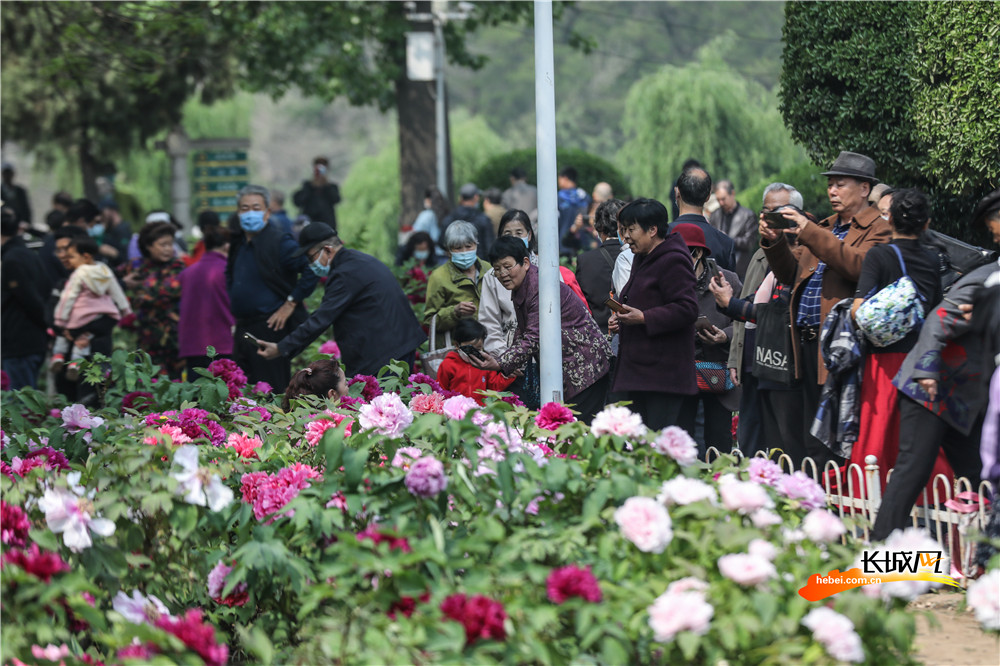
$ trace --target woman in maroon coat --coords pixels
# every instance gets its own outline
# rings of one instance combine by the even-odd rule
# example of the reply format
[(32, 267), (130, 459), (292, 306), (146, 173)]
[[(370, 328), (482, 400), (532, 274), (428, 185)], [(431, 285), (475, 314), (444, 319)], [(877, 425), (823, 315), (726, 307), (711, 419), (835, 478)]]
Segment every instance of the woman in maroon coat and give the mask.
[(624, 229), (623, 239), (635, 255), (629, 280), (621, 292), (622, 311), (611, 316), (608, 330), (620, 333), (620, 350), (612, 391), (626, 393), (634, 411), (640, 414), (649, 429), (658, 429), (677, 424), (684, 396), (697, 394), (694, 366), (694, 325), (698, 315), (698, 304), (695, 295), (695, 277), (688, 248), (679, 234), (668, 232), (667, 210), (659, 201), (638, 198), (619, 212), (619, 226)]

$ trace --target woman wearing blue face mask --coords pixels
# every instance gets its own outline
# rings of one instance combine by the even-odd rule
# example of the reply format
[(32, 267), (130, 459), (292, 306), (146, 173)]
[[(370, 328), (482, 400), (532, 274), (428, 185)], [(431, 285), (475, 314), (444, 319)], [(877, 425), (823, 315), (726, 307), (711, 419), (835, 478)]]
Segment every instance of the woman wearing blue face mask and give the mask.
[(475, 318), (478, 311), (484, 277), (491, 266), (477, 257), (478, 239), (476, 228), (470, 222), (454, 221), (445, 230), (443, 244), (450, 254), (450, 260), (432, 272), (428, 281), (424, 324), (429, 326), (433, 317), (437, 316), (437, 347), (444, 346), (445, 340), (444, 333), (452, 330), (461, 318)]

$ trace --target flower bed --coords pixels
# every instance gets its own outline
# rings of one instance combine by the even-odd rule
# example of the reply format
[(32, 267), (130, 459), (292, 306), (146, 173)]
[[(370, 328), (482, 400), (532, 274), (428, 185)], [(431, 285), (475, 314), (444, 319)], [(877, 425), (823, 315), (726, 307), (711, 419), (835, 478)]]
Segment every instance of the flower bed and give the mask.
[(94, 365), (85, 374), (100, 386), (106, 407), (92, 411), (76, 405), (55, 409), (37, 392), (6, 393), (3, 402), (3, 658), (31, 663), (70, 662), (140, 663), (159, 655), (186, 663), (421, 663), (458, 662), (756, 663), (907, 662), (916, 625), (903, 606), (915, 589), (885, 585), (881, 590), (844, 592), (823, 603), (809, 603), (797, 593), (810, 575), (851, 565), (861, 546), (840, 537), (853, 528), (824, 510), (822, 490), (806, 477), (786, 475), (766, 460), (699, 463), (692, 440), (679, 428), (650, 433), (626, 407), (608, 407), (589, 429), (555, 404), (534, 413), (495, 397), (484, 408), (461, 396), (445, 397), (426, 377), (406, 377), (398, 366), (377, 381), (363, 378), (351, 384), (351, 397), (336, 406), (317, 401), (283, 413), (262, 390), (222, 363), (192, 383), (154, 381), (148, 357), (116, 351), (108, 377)]

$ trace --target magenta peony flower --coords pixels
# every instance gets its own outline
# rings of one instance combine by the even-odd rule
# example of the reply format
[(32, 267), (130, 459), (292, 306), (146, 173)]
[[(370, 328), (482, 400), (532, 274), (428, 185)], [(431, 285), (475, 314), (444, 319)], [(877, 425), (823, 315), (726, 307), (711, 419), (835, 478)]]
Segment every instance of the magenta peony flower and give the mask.
[(429, 394), (414, 394), (410, 403), (410, 409), (417, 413), (427, 413), (444, 414), (444, 396), (436, 391)]
[(118, 650), (116, 654), (117, 658), (123, 660), (140, 660), (144, 662), (148, 662), (155, 658), (158, 653), (158, 648), (154, 643), (147, 643), (141, 644), (132, 644)]
[[(46, 469), (53, 471), (69, 470), (70, 466), (67, 458), (62, 452), (47, 446), (43, 446), (32, 450), (27, 454), (26, 459), (32, 459), (39, 458), (44, 459)], [(46, 438), (41, 441), (47, 442)]]
[(748, 474), (750, 480), (761, 484), (774, 487), (783, 475), (780, 465), (770, 460), (758, 457), (755, 457), (750, 460), (748, 468)]
[(424, 456), (413, 462), (405, 477), (405, 484), (408, 490), (415, 496), (429, 498), (435, 496), (447, 487), (448, 479), (445, 473), (443, 463), (431, 456)]
[(258, 381), (253, 387), (253, 392), (263, 394), (268, 394), (273, 392), (273, 388), (268, 382), (264, 381)]
[(204, 661), (207, 666), (225, 666), (228, 660), (228, 645), (216, 643), (215, 630), (212, 626), (202, 622), (202, 611), (198, 609), (191, 609), (181, 618), (160, 617), (154, 625), (176, 636), (190, 649), (198, 654)]
[(221, 596), (226, 585), (226, 578), (233, 568), (220, 560), (208, 575), (207, 584), (209, 597), (218, 603), (232, 607), (244, 606), (248, 599), (248, 588), (246, 584), (241, 582), (225, 597)]
[(319, 348), (318, 353), (332, 356), (334, 358), (339, 360), (342, 356), (341, 351), (336, 341), (331, 339), (324, 342)]
[(463, 594), (457, 594), (447, 597), (440, 606), (442, 612), (447, 618), (462, 623), (465, 629), (467, 646), (481, 639), (492, 639), (500, 641), (505, 639), (504, 621), (507, 616), (501, 603), (481, 595), (468, 598)]
[(47, 551), (42, 551), (36, 543), (31, 543), (29, 547), (22, 549), (8, 549), (2, 556), (4, 564), (8, 564), (20, 567), (21, 569), (45, 582), (49, 583), (55, 574), (70, 571), (69, 565), (63, 561), (58, 553)]
[(395, 468), (400, 468), (405, 470), (409, 469), (413, 462), (420, 458), (424, 452), (420, 449), (415, 447), (401, 447), (397, 449), (391, 462), (391, 466)]
[(377, 529), (376, 525), (371, 524), (364, 530), (356, 534), (356, 538), (360, 541), (367, 540), (371, 540), (377, 545), (383, 543), (387, 543), (390, 551), (399, 550), (405, 553), (412, 552), (412, 548), (405, 537), (400, 537), (389, 531), (381, 531)]
[(612, 405), (605, 408), (594, 417), (591, 426), (591, 431), (595, 436), (610, 435), (615, 435), (630, 439), (638, 439), (646, 435), (647, 429), (643, 423), (640, 415), (634, 413), (625, 407)]
[(131, 409), (141, 411), (152, 409), (155, 405), (152, 392), (134, 391), (125, 395), (122, 400), (122, 409)]
[(669, 426), (661, 431), (651, 445), (654, 450), (673, 459), (684, 468), (697, 461), (697, 444), (684, 429), (676, 426)]
[(409, 376), (408, 381), (408, 388), (416, 388), (422, 384), (427, 385), (435, 392), (439, 393), (443, 390), (440, 384), (433, 378), (428, 375), (421, 373), (414, 373)]
[(500, 400), (514, 406), (518, 406), (522, 407), (525, 406), (524, 402), (515, 394), (501, 396)]
[(808, 538), (817, 543), (833, 542), (846, 533), (846, 528), (840, 518), (825, 509), (813, 509), (803, 518), (802, 529)]
[(26, 545), (30, 526), (30, 522), (25, 512), (19, 506), (0, 500), (0, 540), (4, 545), (14, 548), (22, 548)]
[(470, 410), (476, 410), (479, 404), (472, 398), (462, 395), (456, 395), (445, 400), (442, 408), (444, 415), (453, 420), (463, 420)]
[(374, 429), (377, 433), (386, 437), (393, 438), (401, 436), (403, 432), (413, 421), (413, 415), (402, 402), (398, 395), (394, 393), (387, 393), (374, 398), (369, 404), (360, 408), (358, 422), (363, 429)]
[(863, 662), (865, 657), (861, 639), (855, 631), (853, 623), (843, 615), (824, 606), (812, 609), (800, 622), (813, 632), (813, 638), (825, 647), (827, 651), (835, 660), (843, 662)]
[(383, 391), (378, 381), (375, 377), (368, 375), (357, 375), (347, 382), (349, 386), (360, 382), (365, 384), (362, 393), (362, 397), (366, 402), (370, 402), (375, 398), (382, 395)]
[(803, 507), (811, 509), (825, 508), (826, 504), (826, 496), (822, 487), (804, 472), (797, 471), (790, 475), (784, 475), (777, 483), (776, 488), (779, 493), (793, 500), (797, 500)]
[(778, 575), (773, 563), (763, 557), (746, 553), (723, 555), (718, 560), (718, 567), (723, 576), (745, 587), (757, 586)]
[(246, 376), (240, 367), (233, 361), (229, 359), (216, 359), (211, 362), (207, 369), (214, 376), (222, 379), (228, 384), (241, 388), (246, 385), (247, 381)]
[(9, 390), (11, 385), (11, 381), (9, 376), (7, 372), (0, 370), (0, 391), (5, 391)]
[(673, 536), (671, 519), (665, 507), (652, 498), (644, 497), (633, 497), (626, 500), (625, 504), (615, 511), (614, 517), (624, 536), (643, 552), (662, 553), (672, 540)]
[(365, 400), (359, 397), (357, 398), (345, 395), (340, 397), (337, 403), (338, 408), (347, 409), (357, 411), (360, 407), (360, 406), (365, 404)]
[(668, 507), (674, 505), (686, 505), (700, 501), (706, 501), (714, 506), (718, 504), (718, 498), (715, 489), (710, 485), (697, 479), (678, 476), (663, 483), (660, 493), (656, 500)]
[(555, 402), (549, 402), (542, 406), (535, 418), (535, 424), (540, 428), (547, 430), (556, 430), (562, 425), (574, 422), (576, 419), (571, 410), (563, 404)]
[(763, 486), (753, 482), (730, 479), (725, 482), (720, 482), (719, 490), (723, 505), (727, 510), (736, 511), (744, 515), (752, 514), (756, 510), (764, 508), (772, 508), (774, 504), (772, 499)]
[(649, 623), (654, 635), (654, 640), (665, 643), (673, 641), (676, 635), (682, 631), (689, 631), (697, 635), (707, 634), (714, 611), (713, 606), (707, 602), (703, 591), (694, 589), (686, 590), (668, 588), (667, 592), (659, 596), (649, 608)]
[(561, 604), (571, 597), (580, 597), (589, 602), (601, 602), (602, 594), (597, 580), (590, 571), (590, 567), (580, 568), (574, 565), (553, 569), (546, 580), (547, 596), (552, 603)]

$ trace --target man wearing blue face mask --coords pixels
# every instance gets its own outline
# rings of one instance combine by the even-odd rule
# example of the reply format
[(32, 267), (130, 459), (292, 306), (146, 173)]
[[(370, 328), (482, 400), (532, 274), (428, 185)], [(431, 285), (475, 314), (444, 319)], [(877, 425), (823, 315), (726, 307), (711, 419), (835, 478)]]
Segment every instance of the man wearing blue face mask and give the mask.
[(392, 360), (401, 360), (413, 367), (417, 348), (426, 338), (398, 281), (385, 264), (370, 255), (344, 247), (334, 230), (324, 223), (312, 223), (300, 233), (297, 255), (307, 261), (311, 271), (327, 278), (323, 300), (318, 309), (304, 322), (277, 343), (265, 342), (259, 345), (258, 355), (263, 358), (287, 360), (297, 355), (332, 326), (340, 350), (347, 375), (362, 374), (374, 375)]
[(275, 340), (307, 319), (309, 314), (303, 304), (318, 282), (318, 276), (308, 269), (308, 260), (297, 253), (298, 247), (292, 235), (269, 223), (269, 191), (257, 185), (247, 185), (238, 194), (238, 224), (242, 234), (236, 233), (231, 241), (226, 270), (226, 277), (231, 309), (236, 321), (233, 357), (251, 382), (266, 381), (278, 394), (284, 391), (290, 379), (290, 362), (287, 358), (268, 360), (257, 354), (257, 346), (246, 338), (245, 333), (262, 340)]

